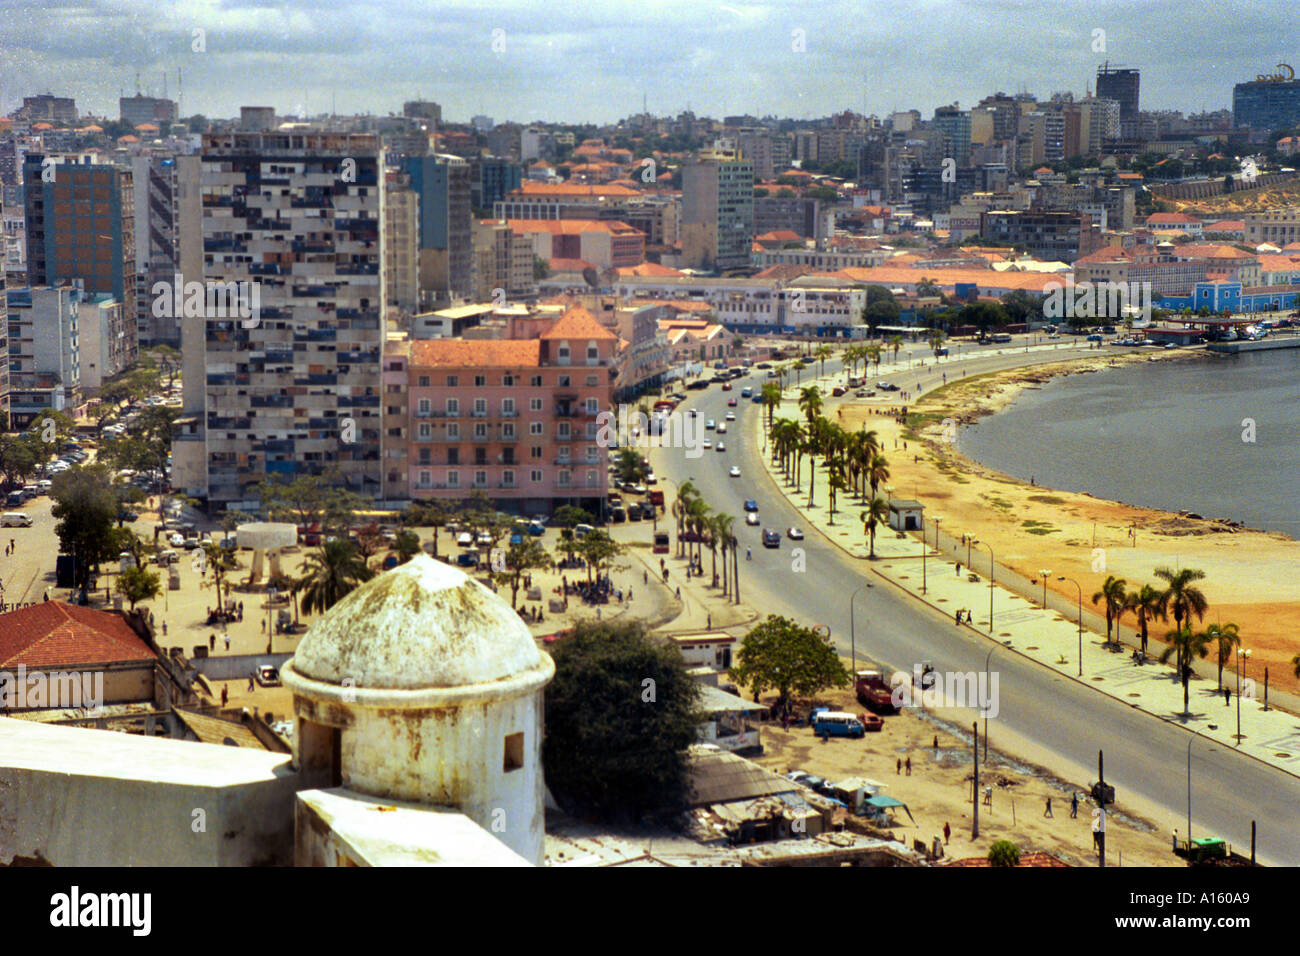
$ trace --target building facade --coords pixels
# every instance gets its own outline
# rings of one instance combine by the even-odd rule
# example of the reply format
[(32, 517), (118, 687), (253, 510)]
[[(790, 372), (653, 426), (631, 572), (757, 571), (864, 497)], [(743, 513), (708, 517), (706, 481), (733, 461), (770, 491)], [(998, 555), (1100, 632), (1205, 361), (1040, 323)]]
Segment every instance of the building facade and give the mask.
[(369, 499), (381, 496), (381, 354), (383, 346), (384, 263), (379, 140), (372, 134), (289, 131), (268, 133), (237, 132), (204, 136), (202, 158), (204, 276), (211, 282), (238, 283), (255, 296), (256, 314), (209, 307), (201, 318), (184, 317), (186, 355), (203, 343), (205, 485), (202, 491), (210, 507), (257, 507), (257, 484), (270, 477), (289, 481), (305, 474), (326, 477)]
[(681, 226), (683, 259), (688, 268), (711, 270), (743, 269), (749, 265), (754, 232), (753, 186), (753, 164), (738, 160), (710, 160), (686, 165), (682, 168), (682, 205)]
[(1259, 80), (1236, 84), (1233, 91), (1233, 121), (1237, 128), (1247, 127), (1260, 130), (1270, 130), (1292, 128), (1300, 124), (1300, 80), (1293, 79), (1288, 81), (1274, 80)]

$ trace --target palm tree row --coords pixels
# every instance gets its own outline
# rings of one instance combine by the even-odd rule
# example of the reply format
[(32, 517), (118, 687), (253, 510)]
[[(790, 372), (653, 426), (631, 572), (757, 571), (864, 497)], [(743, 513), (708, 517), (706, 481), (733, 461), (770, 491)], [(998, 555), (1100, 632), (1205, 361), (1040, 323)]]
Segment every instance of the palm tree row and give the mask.
[[(702, 566), (702, 552), (706, 546), (712, 555), (712, 587), (719, 587), (718, 552), (722, 552), (722, 587), (724, 595), (730, 596), (736, 604), (740, 601), (738, 570), (738, 540), (734, 532), (734, 516), (716, 512), (703, 500), (697, 487), (687, 480), (679, 487), (671, 512), (677, 522), (678, 557), (685, 556), (690, 561), (698, 561)], [(727, 564), (730, 556), (730, 572)]]
[[(1193, 618), (1202, 621), (1208, 608), (1208, 600), (1195, 582), (1205, 579), (1205, 572), (1195, 569), (1175, 569), (1161, 567), (1154, 570), (1154, 575), (1163, 583), (1163, 587), (1144, 584), (1139, 589), (1128, 590), (1126, 580), (1110, 575), (1092, 598), (1093, 603), (1104, 603), (1107, 623), (1106, 644), (1118, 643), (1119, 626), (1124, 614), (1132, 610), (1137, 618), (1142, 654), (1146, 653), (1148, 642), (1148, 626), (1151, 621), (1173, 619), (1176, 627), (1165, 635), (1170, 645), (1161, 655), (1162, 663), (1174, 657), (1177, 675), (1183, 686), (1185, 715), (1189, 709), (1189, 687), (1193, 658), (1203, 658), (1212, 646), (1216, 651), (1218, 668), (1217, 681), (1220, 690), (1223, 685), (1223, 668), (1240, 644), (1239, 628), (1235, 623), (1211, 624), (1199, 633), (1193, 631)], [(1300, 677), (1300, 659), (1294, 662)], [(1112, 642), (1112, 627), (1116, 638)]]

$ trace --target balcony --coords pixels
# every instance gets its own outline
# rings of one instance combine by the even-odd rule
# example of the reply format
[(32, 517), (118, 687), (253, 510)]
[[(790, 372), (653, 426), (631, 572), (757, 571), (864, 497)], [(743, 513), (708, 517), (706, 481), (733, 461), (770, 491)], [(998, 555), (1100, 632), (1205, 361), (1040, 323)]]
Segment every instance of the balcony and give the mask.
[(489, 413), (485, 410), (476, 410), (471, 410), (470, 416), (474, 418), (487, 418)]

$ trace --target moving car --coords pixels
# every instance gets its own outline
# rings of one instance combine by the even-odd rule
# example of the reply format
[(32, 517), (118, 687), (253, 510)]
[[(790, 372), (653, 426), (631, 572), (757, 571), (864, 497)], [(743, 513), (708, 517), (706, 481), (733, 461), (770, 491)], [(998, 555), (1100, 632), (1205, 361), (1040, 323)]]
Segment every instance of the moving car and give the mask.
[(804, 534), (801, 529), (794, 527), (790, 527), (787, 532), (787, 536), (792, 540), (804, 540)]
[[(814, 734), (821, 736), (845, 736), (860, 738), (865, 735), (866, 727), (857, 717), (849, 713), (824, 710), (819, 712), (814, 712), (811, 723)], [(803, 783), (808, 783), (806, 778)]]
[(716, 422), (712, 419), (708, 419), (705, 424), (705, 430), (712, 430), (716, 428)]
[(269, 665), (264, 665), (257, 668), (255, 675), (255, 679), (258, 685), (265, 687), (276, 687), (281, 686), (281, 681), (276, 667)]
[(747, 512), (758, 512), (758, 506), (755, 499), (746, 499), (744, 502), (744, 510)]
[(758, 526), (760, 522), (758, 514), (755, 512), (747, 512), (745, 517), (746, 525), (751, 526)]
[(736, 416), (734, 412), (728, 412), (726, 415), (726, 421), (730, 422), (734, 422), (736, 420)]
[(30, 516), (20, 512), (7, 512), (0, 516), (0, 527), (32, 527), (32, 520)]
[(877, 389), (884, 391), (899, 391), (899, 386), (890, 383), (882, 380), (877, 383)]
[(704, 439), (701, 444), (701, 447), (706, 450), (712, 449), (712, 442), (708, 439)]
[(717, 443), (716, 450), (719, 452), (725, 452), (726, 450), (725, 443), (721, 441)]
[(725, 391), (729, 391), (733, 390), (733, 386), (730, 381), (722, 383), (721, 390)]
[(741, 472), (738, 466), (733, 465), (729, 470), (729, 476), (735, 478), (740, 477)]
[(774, 548), (779, 548), (780, 542), (780, 535), (775, 529), (765, 528), (762, 533), (762, 542), (765, 547)]
[(725, 422), (719, 422), (716, 427), (716, 434), (725, 434), (727, 431), (727, 426)]
[[(734, 397), (728, 400), (728, 407), (738, 407), (738, 400)], [(728, 413), (728, 420), (734, 420), (733, 413)]]
[(741, 396), (747, 398), (752, 398), (752, 388), (747, 386), (741, 389)]

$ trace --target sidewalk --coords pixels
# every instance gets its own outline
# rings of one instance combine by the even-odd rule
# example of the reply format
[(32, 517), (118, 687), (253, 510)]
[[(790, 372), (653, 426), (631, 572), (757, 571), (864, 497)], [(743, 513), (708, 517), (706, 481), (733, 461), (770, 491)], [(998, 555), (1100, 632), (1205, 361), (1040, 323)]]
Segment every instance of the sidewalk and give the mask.
[[(953, 619), (956, 609), (970, 610), (973, 623), (960, 625), (995, 639), (994, 659), (999, 648), (1025, 656), (1160, 719), (1179, 723), (1192, 732), (1300, 777), (1300, 719), (1276, 707), (1290, 698), (1270, 690), (1270, 708), (1264, 710), (1262, 686), (1241, 700), (1236, 692), (1236, 672), (1229, 664), (1224, 667), (1224, 684), (1233, 690), (1230, 707), (1215, 683), (1216, 663), (1213, 657), (1195, 662), (1195, 673), (1189, 685), (1189, 718), (1183, 718), (1183, 689), (1171, 666), (1154, 663), (1139, 665), (1130, 657), (1131, 648), (1107, 649), (1103, 643), (1104, 619), (1084, 604), (1081, 650), (1077, 602), (1060, 609), (1060, 597), (1048, 590), (1046, 610), (1030, 582), (994, 564), (995, 586), (989, 590), (989, 551), (976, 545), (969, 553), (978, 580), (971, 582), (966, 548), (949, 534), (940, 536), (943, 554), (914, 533), (905, 534), (886, 528), (877, 530), (875, 554), (868, 570)], [(854, 558), (866, 558), (869, 548), (858, 517), (863, 504), (842, 492), (833, 526), (829, 522), (825, 473), (818, 467), (814, 509), (807, 508), (807, 467), (798, 495), (769, 456), (763, 462), (776, 487), (805, 515), (809, 525)], [(776, 416), (799, 417), (796, 389), (777, 410)], [(814, 381), (826, 392), (835, 375)], [(761, 448), (763, 422), (759, 420), (753, 433)], [(993, 632), (989, 629), (990, 594), (992, 598)], [(1242, 739), (1236, 740), (1238, 708)], [(1022, 592), (1018, 594), (1002, 585), (1005, 581)], [(1100, 619), (1102, 634), (1091, 630)], [(881, 378), (891, 373), (882, 365)], [(1243, 680), (1243, 690), (1253, 686)]]

